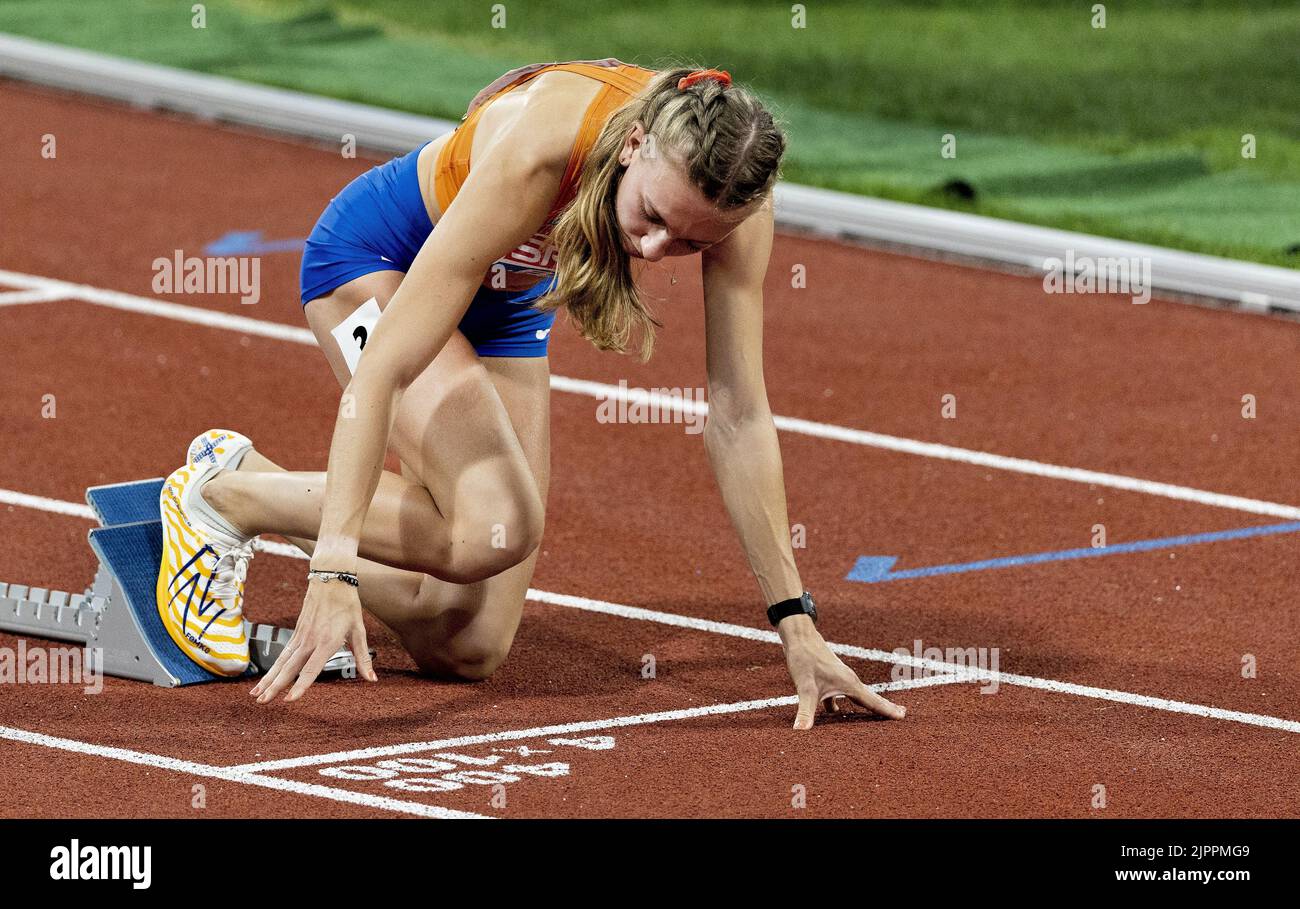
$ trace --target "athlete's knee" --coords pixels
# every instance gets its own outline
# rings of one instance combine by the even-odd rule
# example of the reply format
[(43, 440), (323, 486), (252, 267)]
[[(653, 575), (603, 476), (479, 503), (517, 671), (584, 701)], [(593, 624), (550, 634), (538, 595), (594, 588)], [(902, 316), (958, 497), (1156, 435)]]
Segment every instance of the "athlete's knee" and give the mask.
[(498, 669), (508, 656), (512, 641), (508, 639), (477, 637), (472, 639), (451, 641), (412, 655), (422, 673), (438, 678), (457, 681), (476, 682), (486, 680)]
[(510, 650), (510, 642), (492, 641), (488, 642), (476, 642), (455, 647), (449, 656), (450, 668), (453, 676), (460, 680), (474, 682), (486, 680), (505, 662)]
[(492, 530), (492, 547), (500, 552), (506, 568), (526, 560), (540, 546), (545, 524), (544, 508), (539, 498), (534, 493), (512, 501), (505, 511), (505, 520), (494, 523)]
[(454, 577), (448, 579), (458, 583), (474, 583), (494, 576), (526, 560), (540, 545), (544, 529), (544, 511), (539, 501), (532, 502), (524, 500), (505, 502), (454, 528), (454, 538), (460, 546), (463, 558), (455, 560)]

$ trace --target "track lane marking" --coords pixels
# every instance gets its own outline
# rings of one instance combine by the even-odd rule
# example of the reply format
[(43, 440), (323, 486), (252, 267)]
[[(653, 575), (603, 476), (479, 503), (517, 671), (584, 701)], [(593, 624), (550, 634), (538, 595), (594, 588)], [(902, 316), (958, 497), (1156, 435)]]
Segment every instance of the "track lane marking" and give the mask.
[(67, 297), (62, 291), (57, 289), (36, 289), (15, 291), (0, 293), (0, 306), (5, 306), (55, 301)]
[[(774, 414), (774, 423), (779, 430), (840, 442), (1027, 475), (1141, 493), (1181, 501), (1292, 520), (1300, 520), (1300, 507), (1245, 497), (1212, 492), (1179, 485), (983, 452)], [(31, 290), (43, 290), (86, 303), (306, 345), (317, 344), (310, 330), (241, 316), (53, 279), (0, 270), (0, 283)], [(674, 413), (707, 414), (707, 404), (593, 381), (552, 375), (549, 382), (553, 390), (597, 398), (647, 402)]]
[(1300, 521), (1281, 524), (1258, 526), (1229, 530), (1114, 543), (1093, 547), (1083, 547), (967, 562), (942, 564), (894, 571), (893, 566), (899, 561), (897, 556), (859, 556), (844, 580), (865, 583), (878, 583), (1029, 566), (1055, 562), (1098, 558), (1120, 554), (1139, 553), (1218, 542), (1300, 532)]
[(448, 819), (487, 819), (487, 816), (316, 784), (299, 782), (232, 768), (216, 766), (127, 749), (84, 742), (6, 726), (0, 726), (0, 739), (161, 769), (206, 779), (220, 780), (377, 809), (429, 818)]
[[(944, 673), (970, 673), (973, 680), (1015, 685), (1151, 708), (1164, 711), (1235, 722), (1295, 733), (1300, 732), (1300, 721), (1219, 708), (1111, 689), (1003, 672), (969, 668), (959, 664), (930, 660), (852, 645), (827, 642), (828, 647), (838, 655)], [(572, 595), (555, 593), (529, 588), (525, 599), (543, 603), (766, 643), (781, 644), (776, 631), (663, 612)], [(259, 541), (259, 548), (272, 554), (307, 560), (306, 554), (287, 544)], [(26, 496), (35, 503), (24, 506), (43, 510), (42, 502), (51, 502), (60, 507), (72, 507), (72, 503)], [(0, 489), (0, 496), (21, 497), (20, 494)]]
[(0, 504), (27, 508), (35, 510), (92, 520), (97, 518), (89, 505), (22, 493), (12, 490), (0, 489)]
[[(828, 647), (838, 655), (936, 672), (959, 672), (969, 675), (972, 680), (1015, 685), (1173, 712), (1236, 722), (1300, 734), (1300, 721), (1219, 708), (1122, 691), (998, 671), (987, 670), (852, 645), (827, 642)], [(527, 598), (539, 602), (627, 618), (769, 643), (780, 644), (780, 639), (775, 631), (661, 612), (586, 598), (529, 589)]]
[(317, 340), (309, 329), (235, 315), (214, 310), (99, 288), (88, 285), (0, 270), (0, 283), (31, 290), (41, 289), (59, 293), (63, 298), (143, 315), (243, 333), (256, 336), (314, 346)]
[[(404, 743), (237, 765), (227, 769), (251, 772), (266, 772), (405, 754), (509, 741), (566, 735), (584, 732), (643, 725), (797, 705), (797, 694), (770, 698), (617, 717), (601, 720), (577, 722), (475, 735), (433, 741)], [(961, 672), (951, 672), (921, 678), (867, 685), (869, 689), (877, 693), (907, 690), (976, 681), (971, 675)]]

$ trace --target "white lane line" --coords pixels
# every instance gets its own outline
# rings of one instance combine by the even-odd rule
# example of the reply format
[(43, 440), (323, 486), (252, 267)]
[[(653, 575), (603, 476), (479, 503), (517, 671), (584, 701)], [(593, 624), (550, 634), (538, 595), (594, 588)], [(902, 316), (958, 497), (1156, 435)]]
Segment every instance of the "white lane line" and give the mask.
[[(1210, 506), (1300, 521), (1300, 507), (1103, 472), (1062, 466), (777, 415), (773, 418), (779, 430), (820, 438), (974, 466), (1134, 492)], [(0, 270), (0, 284), (59, 293), (63, 297), (148, 315), (308, 345), (317, 343), (309, 330), (301, 328), (52, 279)], [(605, 383), (552, 375), (550, 381), (553, 390), (601, 399), (648, 402), (670, 413), (707, 414), (707, 404)]]
[[(797, 706), (798, 700), (796, 695), (719, 704), (652, 713), (616, 717), (602, 720), (578, 722), (483, 734), (433, 741), (403, 743), (239, 765), (227, 769), (245, 772), (266, 772), (428, 751), (437, 751), (458, 747), (563, 735), (729, 714), (787, 706)], [(867, 686), (876, 693), (900, 691), (973, 681), (973, 677), (963, 671)]]
[(1047, 478), (1116, 489), (1256, 514), (1300, 520), (1300, 507), (1208, 491), (1177, 485), (1091, 470), (1063, 466), (886, 435), (781, 416), (775, 416), (777, 428), (793, 432), (880, 448), (897, 452)]
[[(876, 448), (906, 454), (1053, 479), (1117, 489), (1251, 513), (1300, 520), (1300, 507), (1237, 496), (1211, 492), (1188, 487), (1114, 474), (1051, 464), (921, 441), (779, 415), (773, 416), (777, 429), (808, 436)], [(661, 413), (708, 414), (707, 403), (644, 389), (632, 389), (598, 382), (551, 375), (551, 387), (556, 390), (630, 403), (642, 402)]]
[(83, 742), (0, 725), (0, 739), (141, 765), (203, 778), (257, 786), (268, 789), (405, 814), (439, 819), (462, 818), (483, 819), (487, 816), (315, 784), (264, 776), (252, 772), (215, 766), (126, 749)]
[[(1167, 711), (1235, 722), (1295, 733), (1300, 732), (1300, 721), (1218, 708), (1122, 691), (965, 666), (852, 645), (827, 642), (829, 649), (839, 655), (936, 672), (959, 672), (967, 674), (974, 680), (1021, 686)], [(781, 643), (775, 631), (666, 613), (586, 598), (531, 589), (526, 598), (540, 602), (621, 617), (768, 643)]]
[(5, 489), (0, 489), (0, 504), (22, 507), (41, 511), (94, 520), (95, 516), (93, 511), (88, 504), (69, 502), (40, 496), (36, 496)]
[[(1016, 685), (1215, 719), (1219, 719), (1291, 732), (1300, 732), (1300, 722), (1269, 716), (1224, 709), (1121, 691), (1008, 673), (971, 669), (958, 664), (923, 659), (859, 646), (827, 642), (829, 648), (838, 655), (938, 672), (970, 672), (978, 680)], [(651, 610), (571, 595), (548, 592), (530, 588), (525, 595), (527, 599), (543, 603), (766, 643), (779, 644), (780, 640), (775, 631)], [(42, 503), (52, 503), (60, 508), (71, 508), (72, 504), (0, 490), (0, 502), (6, 496), (31, 500), (15, 503), (42, 510), (55, 510)], [(299, 550), (282, 542), (259, 542), (259, 548), (272, 554), (302, 559), (308, 558)]]
[(5, 306), (43, 302), (48, 302), (66, 298), (66, 294), (57, 289), (36, 289), (5, 292), (0, 292), (0, 306)]
[(153, 317), (162, 318), (263, 337), (309, 345), (316, 345), (315, 337), (308, 329), (181, 304), (173, 303), (75, 283), (0, 270), (0, 283), (33, 289), (45, 289), (70, 299)]

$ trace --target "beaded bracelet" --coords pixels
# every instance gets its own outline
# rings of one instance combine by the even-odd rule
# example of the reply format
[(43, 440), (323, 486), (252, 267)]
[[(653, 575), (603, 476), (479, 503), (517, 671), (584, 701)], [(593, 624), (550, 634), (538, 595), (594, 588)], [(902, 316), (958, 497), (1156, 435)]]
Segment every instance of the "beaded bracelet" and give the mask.
[(309, 580), (314, 579), (318, 579), (324, 582), (328, 582), (332, 580), (339, 580), (355, 588), (359, 586), (359, 581), (356, 574), (351, 572), (335, 571), (329, 571), (310, 569), (308, 573)]

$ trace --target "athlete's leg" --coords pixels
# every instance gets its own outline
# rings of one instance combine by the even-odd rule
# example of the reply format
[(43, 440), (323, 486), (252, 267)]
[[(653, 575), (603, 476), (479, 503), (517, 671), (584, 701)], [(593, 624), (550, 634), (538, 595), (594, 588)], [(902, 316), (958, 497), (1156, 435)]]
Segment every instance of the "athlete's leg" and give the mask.
[[(441, 353), (400, 399), (389, 444), (416, 472), (419, 482), (385, 471), (370, 505), (359, 542), (359, 555), (387, 565), (433, 574), (451, 582), (468, 583), (487, 578), (526, 559), (540, 539), (544, 509), (533, 474), (489, 374), (463, 336), (456, 332)], [(215, 509), (237, 527), (251, 534), (268, 532), (309, 539), (317, 536), (324, 497), (324, 472), (242, 471), (221, 473), (204, 487), (203, 495)], [(384, 307), (403, 277), (397, 272), (377, 272), (358, 279), (307, 305), (307, 318), (342, 386), (350, 379), (341, 352), (329, 331), (372, 295)]]
[[(393, 626), (409, 652), (426, 673), (470, 679), (485, 679), (504, 661), (512, 645), (540, 549), (535, 549), (524, 561), (488, 579), (468, 585), (452, 584), (424, 575), (412, 608), (404, 612), (401, 627)], [(549, 485), (549, 372), (547, 358), (511, 358), (487, 357), (483, 359), (512, 422), (544, 501)]]
[[(363, 558), (358, 565), (362, 605), (394, 631), (423, 671), (471, 680), (487, 677), (509, 652), (535, 562), (541, 512), (549, 476), (549, 379), (546, 358), (477, 358), (459, 333), (456, 356), (440, 356), (403, 394), (389, 443), (403, 461), (402, 477), (386, 472), (379, 488), (391, 495), (417, 499), (430, 493), (436, 516), (421, 519), (463, 527), (474, 522), (454, 520), (467, 502), (479, 505), (479, 535), (491, 535), (491, 544), (501, 552), (530, 552), (522, 563), (515, 554), (506, 556), (513, 567), (478, 583), (459, 584)], [(227, 518), (266, 522), (258, 511), (260, 495), (314, 496), (296, 486), (280, 488), (274, 477), (306, 479), (314, 489), (324, 479), (322, 474), (290, 474), (254, 449), (241, 462), (236, 482), (219, 475), (203, 492)], [(371, 295), (385, 305), (403, 276), (389, 272), (366, 276), (308, 305), (308, 317), (341, 387), (350, 377), (340, 349), (329, 331)], [(538, 504), (537, 527), (508, 519), (518, 509), (501, 501), (501, 490), (484, 488), (494, 481), (509, 486), (509, 479), (494, 477), (487, 467), (500, 457), (492, 445), (510, 448), (510, 441), (523, 457)], [(296, 531), (276, 528), (306, 552), (312, 552), (314, 531)], [(384, 532), (373, 503), (362, 535)]]
[[(422, 580), (427, 576), (419, 572), (396, 568), (366, 559), (359, 559), (357, 572), (360, 584), (359, 592), (362, 605), (383, 622), (391, 627), (394, 621), (401, 619), (419, 592)], [(284, 468), (272, 461), (255, 448), (247, 452), (236, 471), (271, 472), (286, 472)], [(289, 536), (288, 540), (309, 556), (314, 553), (316, 542), (309, 538)]]
[[(367, 560), (359, 562), (360, 599), (364, 607), (390, 628), (423, 671), (439, 676), (475, 680), (488, 677), (508, 656), (538, 555), (536, 551), (523, 562), (487, 580), (467, 585), (452, 584), (418, 572), (395, 568)], [(515, 427), (544, 498), (549, 480), (549, 388), (546, 358), (488, 358), (484, 360)], [(261, 471), (282, 469), (254, 449), (246, 455), (239, 469)], [(310, 555), (314, 540), (294, 538), (290, 540)], [(403, 463), (403, 475), (415, 479), (415, 471)]]

